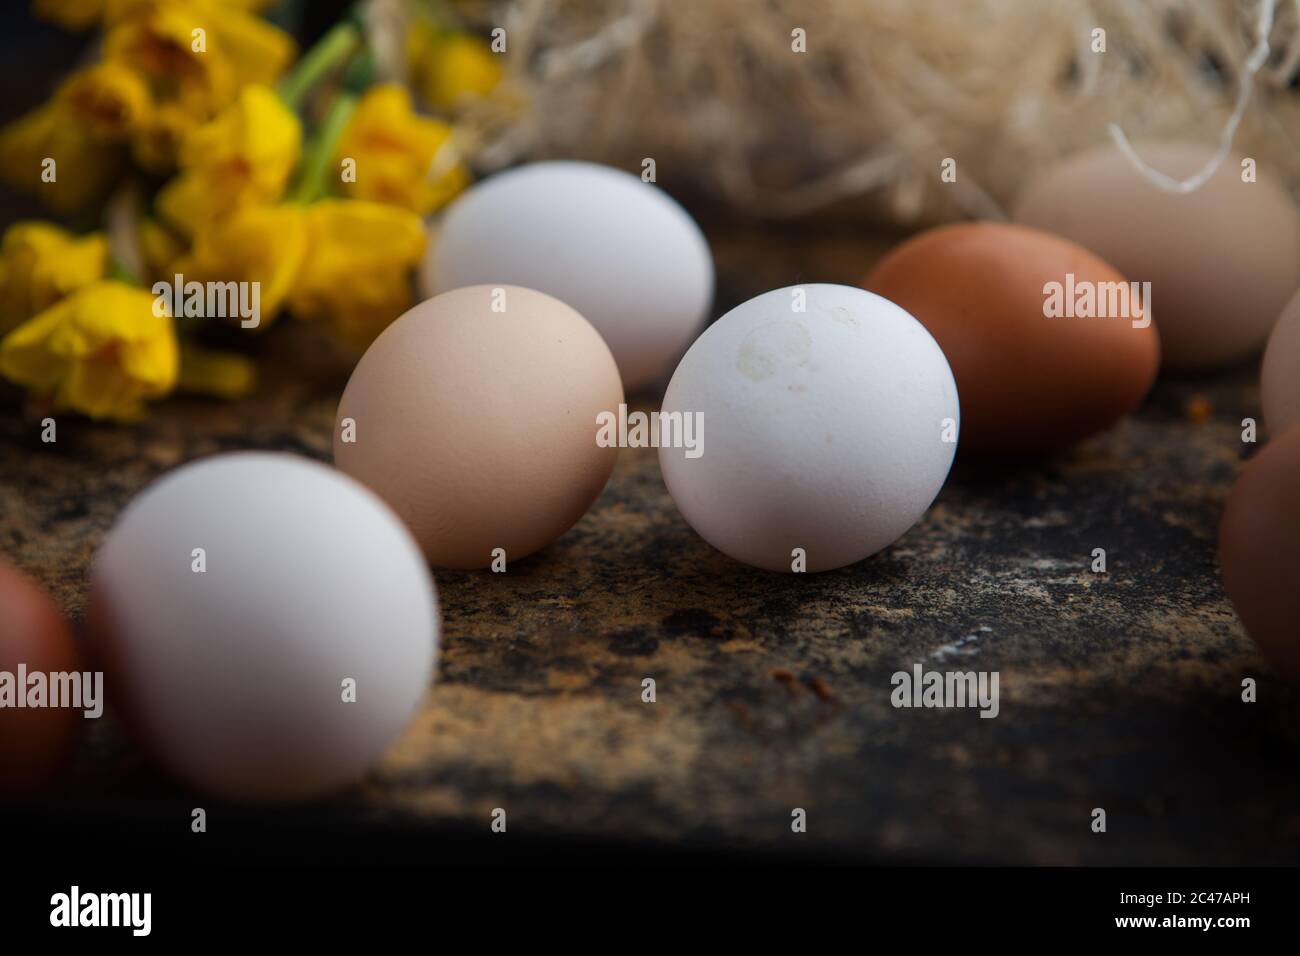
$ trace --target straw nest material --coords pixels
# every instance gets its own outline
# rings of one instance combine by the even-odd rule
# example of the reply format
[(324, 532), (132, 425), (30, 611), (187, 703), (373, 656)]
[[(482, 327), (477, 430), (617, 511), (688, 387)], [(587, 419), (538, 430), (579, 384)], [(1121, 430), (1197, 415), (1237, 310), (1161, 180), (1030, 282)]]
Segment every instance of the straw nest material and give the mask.
[[(1175, 137), (1217, 143), (1243, 87), (1253, 91), (1233, 146), (1294, 189), (1300, 185), (1300, 94), (1289, 88), (1300, 57), (1300, 0), (1255, 0), (626, 0), (512, 0), (460, 5), (481, 29), (506, 28), (509, 79), (471, 120), (473, 157), (486, 169), (529, 158), (575, 156), (640, 171), (643, 159), (654, 158), (658, 181), (671, 190), (714, 199), (738, 213), (763, 218), (860, 218), (867, 216), (910, 225), (964, 216), (998, 217), (1026, 178), (1061, 155), (1108, 140), (1107, 124), (1118, 123), (1134, 140)], [(1270, 13), (1268, 57), (1255, 78), (1246, 69), (1263, 13)], [(941, 163), (957, 160), (957, 182), (941, 182)], [(806, 31), (806, 53), (793, 51), (795, 29)], [(1105, 29), (1105, 53), (1094, 52), (1095, 28)]]

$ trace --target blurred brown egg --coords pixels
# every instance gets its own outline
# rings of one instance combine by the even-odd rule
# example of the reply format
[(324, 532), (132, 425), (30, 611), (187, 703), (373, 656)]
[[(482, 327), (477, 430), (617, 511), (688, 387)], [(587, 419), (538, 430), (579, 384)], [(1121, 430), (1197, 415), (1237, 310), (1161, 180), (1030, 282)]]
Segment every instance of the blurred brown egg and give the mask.
[(1248, 463), (1229, 495), (1219, 534), (1219, 557), (1225, 589), (1251, 638), (1279, 671), (1293, 679), (1300, 680), (1300, 426), (1294, 426), (1270, 442)]
[[(20, 664), (25, 665), (26, 672), (69, 672), (82, 670), (80, 657), (69, 628), (46, 594), (32, 580), (8, 564), (0, 560), (0, 672), (8, 674), (15, 693), (25, 694), (26, 687), (16, 686)], [(8, 705), (0, 708), (0, 794), (25, 793), (39, 788), (58, 771), (69, 754), (83, 718), (82, 710), (66, 708), (20, 708)]]
[(1159, 341), (1139, 296), (1132, 298), (1129, 284), (1113, 267), (1078, 245), (1037, 229), (1002, 223), (964, 223), (927, 230), (900, 245), (878, 264), (864, 282), (865, 287), (901, 305), (930, 331), (946, 355), (956, 380), (961, 404), (960, 451), (991, 455), (1035, 455), (1056, 450), (1104, 429), (1140, 403), (1151, 386), (1159, 365)]
[(1300, 424), (1300, 291), (1289, 302), (1274, 327), (1269, 339), (1262, 364), (1260, 387), (1264, 421), (1272, 435), (1280, 434), (1292, 425)]

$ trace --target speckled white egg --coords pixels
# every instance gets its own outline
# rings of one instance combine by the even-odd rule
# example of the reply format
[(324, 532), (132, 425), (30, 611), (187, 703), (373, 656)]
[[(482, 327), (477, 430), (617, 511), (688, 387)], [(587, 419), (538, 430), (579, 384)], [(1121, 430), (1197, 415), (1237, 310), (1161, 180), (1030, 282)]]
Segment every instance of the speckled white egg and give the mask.
[(124, 710), (129, 727), (164, 768), (199, 790), (231, 800), (274, 803), (300, 801), (336, 790), (363, 776), (407, 724), (431, 682), (440, 628), (433, 579), (413, 538), (389, 507), (356, 481), (317, 462), (282, 454), (239, 453), (216, 456), (182, 467), (151, 485), (130, 504), (108, 535), (94, 563), (91, 633), (108, 671), (110, 702)]
[(834, 569), (856, 562), (893, 543), (918, 521), (937, 496), (953, 462), (959, 423), (958, 393), (949, 365), (937, 343), (917, 320), (896, 304), (859, 288), (815, 283), (767, 292), (734, 308), (703, 333), (683, 358), (669, 383), (662, 410), (670, 416), (698, 416), (696, 448), (672, 447), (661, 438), (660, 464), (669, 492), (688, 523), (714, 547), (741, 562), (776, 571), (812, 570)]
[(1300, 423), (1300, 291), (1290, 299), (1272, 330), (1264, 356), (1261, 377), (1261, 396), (1265, 423), (1271, 435), (1278, 436), (1289, 427)]
[(601, 333), (614, 357), (627, 392), (649, 384), (668, 371), (702, 327), (712, 298), (715, 271), (707, 241), (690, 215), (659, 186), (618, 169), (585, 162), (549, 161), (525, 165), (493, 176), (469, 189), (448, 209), (427, 252), (421, 272), (422, 293), (427, 297), (460, 287), (487, 284), (519, 285), (551, 295), (577, 310)]

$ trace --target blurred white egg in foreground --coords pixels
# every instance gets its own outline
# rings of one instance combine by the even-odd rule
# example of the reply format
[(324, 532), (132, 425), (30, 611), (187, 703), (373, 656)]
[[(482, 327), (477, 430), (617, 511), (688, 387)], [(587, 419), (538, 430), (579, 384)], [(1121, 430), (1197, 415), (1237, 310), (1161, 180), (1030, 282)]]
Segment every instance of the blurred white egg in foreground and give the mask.
[(108, 535), (95, 561), (91, 631), (109, 672), (110, 703), (122, 708), (132, 731), (167, 770), (199, 789), (223, 798), (254, 802), (290, 802), (325, 794), (355, 781), (374, 765), (412, 716), (432, 679), (440, 621), (433, 581), (415, 541), (391, 510), (373, 493), (346, 476), (316, 462), (281, 454), (238, 453), (216, 456), (183, 467), (152, 484), (129, 505)]
[(659, 458), (666, 485), (683, 516), (710, 544), (737, 560), (771, 570), (794, 571), (801, 551), (809, 571), (833, 569), (859, 561), (894, 542), (923, 515), (941, 489), (954, 457), (959, 419), (958, 392), (946, 358), (926, 329), (906, 311), (880, 296), (848, 286), (814, 284), (771, 291), (745, 302), (722, 317), (695, 342), (674, 373), (663, 402), (664, 422), (696, 415), (697, 448), (672, 447), (661, 438)]
[(449, 208), (428, 250), (421, 274), (422, 294), (427, 297), (464, 286), (501, 284), (527, 287), (560, 299), (588, 319), (605, 339), (616, 361), (626, 391), (649, 384), (671, 367), (703, 325), (713, 295), (714, 269), (708, 243), (690, 215), (660, 187), (619, 169), (583, 162), (548, 160), (499, 173), (472, 187)]

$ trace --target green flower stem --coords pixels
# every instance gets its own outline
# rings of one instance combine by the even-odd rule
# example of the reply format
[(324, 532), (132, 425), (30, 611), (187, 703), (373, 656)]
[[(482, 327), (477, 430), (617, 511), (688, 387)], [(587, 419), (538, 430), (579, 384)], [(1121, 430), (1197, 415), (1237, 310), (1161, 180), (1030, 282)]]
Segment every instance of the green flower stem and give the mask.
[(292, 109), (298, 110), (308, 93), (325, 77), (350, 58), (362, 42), (362, 34), (357, 25), (349, 19), (341, 22), (335, 26), (302, 57), (296, 67), (282, 82), (279, 89), (280, 98)]
[(328, 172), (335, 148), (357, 105), (358, 97), (350, 93), (342, 93), (334, 102), (308, 148), (304, 157), (302, 169), (294, 197), (297, 202), (307, 204), (325, 195)]
[(340, 84), (341, 89), (346, 93), (359, 95), (365, 91), (373, 82), (375, 78), (375, 58), (372, 50), (367, 46), (361, 50), (352, 58), (343, 74)]

